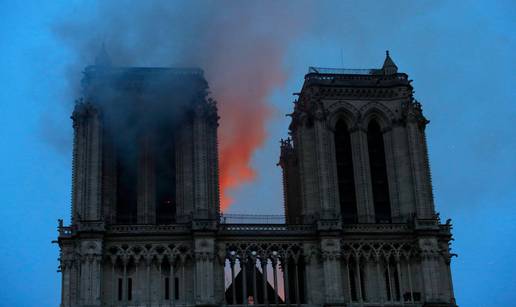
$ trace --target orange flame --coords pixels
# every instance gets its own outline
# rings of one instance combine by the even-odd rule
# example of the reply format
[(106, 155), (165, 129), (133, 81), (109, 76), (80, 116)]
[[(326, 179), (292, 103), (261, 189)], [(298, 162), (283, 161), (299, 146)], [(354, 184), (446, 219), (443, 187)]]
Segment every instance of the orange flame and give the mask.
[[(234, 82), (218, 78), (212, 78), (212, 86), (219, 102), (220, 119), (219, 140), (220, 145), (219, 154), (220, 164), (221, 210), (225, 211), (235, 201), (230, 195), (231, 191), (246, 183), (252, 182), (256, 177), (256, 172), (251, 165), (251, 160), (255, 151), (263, 145), (267, 135), (265, 127), (267, 120), (273, 115), (273, 109), (267, 102), (268, 97), (274, 89), (283, 84), (288, 74), (280, 69), (271, 71), (270, 67), (281, 67), (281, 57), (278, 49), (260, 50), (265, 53), (257, 59), (252, 65), (246, 65), (244, 69), (238, 69), (232, 72)], [(270, 62), (266, 65), (261, 66), (261, 60)], [(234, 84), (232, 88), (226, 87), (230, 84)], [(264, 67), (268, 67), (267, 71)]]
[(230, 190), (255, 179), (256, 175), (255, 171), (250, 165), (252, 155), (256, 149), (260, 147), (264, 142), (266, 137), (264, 126), (266, 120), (269, 116), (270, 112), (269, 108), (265, 105), (259, 105), (250, 108), (249, 105), (245, 105), (235, 104), (236, 108), (229, 108), (230, 103), (221, 111), (222, 117), (226, 122), (221, 122), (221, 127), (220, 170), (220, 183), (222, 192), (221, 199), (221, 209), (225, 210), (232, 204), (233, 200), (229, 195)]

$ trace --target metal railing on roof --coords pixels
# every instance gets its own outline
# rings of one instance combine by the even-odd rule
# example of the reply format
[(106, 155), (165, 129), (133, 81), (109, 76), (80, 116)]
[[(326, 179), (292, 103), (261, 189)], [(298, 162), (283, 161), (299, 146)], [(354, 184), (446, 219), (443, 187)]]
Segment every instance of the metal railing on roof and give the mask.
[(374, 75), (379, 74), (381, 73), (381, 69), (355, 69), (333, 68), (313, 67), (309, 67), (308, 72), (308, 73), (327, 74), (349, 74), (370, 75)]
[(285, 215), (264, 215), (242, 214), (220, 214), (220, 223), (225, 224), (285, 224)]

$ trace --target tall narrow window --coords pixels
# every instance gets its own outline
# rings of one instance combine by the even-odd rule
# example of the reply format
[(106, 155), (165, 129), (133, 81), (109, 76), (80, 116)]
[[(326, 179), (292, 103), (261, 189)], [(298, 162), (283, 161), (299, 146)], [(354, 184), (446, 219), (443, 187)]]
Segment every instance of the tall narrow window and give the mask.
[(128, 278), (127, 283), (127, 288), (128, 286), (127, 293), (127, 297), (128, 301), (131, 301), (132, 299), (132, 278)]
[(165, 296), (165, 300), (169, 300), (170, 298), (170, 284), (169, 279), (167, 276), (165, 279), (165, 292), (164, 290)]
[(157, 220), (159, 224), (168, 224), (173, 223), (175, 219), (176, 201), (176, 179), (174, 135), (172, 127), (167, 125), (161, 128), (157, 136), (157, 141), (155, 147), (154, 154), (156, 158), (156, 182)]
[(358, 301), (358, 293), (356, 281), (357, 275), (356, 277), (355, 268), (355, 264), (354, 260), (351, 260), (348, 264), (348, 279), (350, 284), (349, 285), (350, 289), (349, 289), (351, 296), (351, 301)]
[(343, 221), (352, 223), (357, 221), (357, 210), (355, 189), (354, 174), (352, 156), (352, 152), (350, 136), (347, 125), (343, 120), (339, 120), (336, 125), (335, 130), (335, 145), (337, 169), (339, 194), (341, 214)]
[(118, 280), (118, 299), (120, 302), (123, 298), (123, 280), (124, 279), (120, 278)]
[(117, 151), (117, 160), (116, 169), (117, 175), (116, 179), (117, 195), (117, 222), (123, 224), (130, 224), (136, 222), (137, 194), (137, 155), (136, 148), (128, 144), (119, 144)]
[(175, 282), (174, 280), (175, 287), (174, 289), (175, 291), (175, 300), (179, 300), (180, 296), (179, 295), (179, 278), (175, 277), (177, 278), (174, 278)]
[(384, 147), (383, 134), (377, 122), (373, 120), (369, 123), (367, 135), (368, 143), (372, 188), (376, 222), (391, 222), (391, 214), (389, 190), (387, 176), (387, 172)]

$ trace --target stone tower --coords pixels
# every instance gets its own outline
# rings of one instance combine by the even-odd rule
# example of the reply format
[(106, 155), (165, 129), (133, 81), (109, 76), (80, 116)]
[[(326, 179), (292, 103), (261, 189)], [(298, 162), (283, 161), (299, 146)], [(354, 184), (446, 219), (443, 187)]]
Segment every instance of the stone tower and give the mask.
[(282, 221), (269, 216), (221, 215), (219, 207), (217, 137), (218, 116), (215, 102), (208, 97), (208, 85), (200, 69), (148, 68), (113, 67), (106, 53), (102, 51), (94, 65), (84, 69), (83, 98), (77, 102), (72, 116), (74, 129), (72, 208), (71, 226), (59, 223), (60, 269), (62, 276), (62, 307), (81, 306), (271, 306), (455, 306), (450, 271), (450, 223), (441, 224), (434, 208), (424, 128), (428, 122), (422, 114), (421, 105), (415, 101), (408, 76), (400, 72), (388, 54), (382, 69), (360, 70), (310, 68), (291, 116), (290, 138), (281, 142), (280, 164), (283, 169), (285, 217)]
[[(143, 301), (154, 304), (159, 302), (161, 297), (177, 297), (178, 302), (194, 301), (201, 302), (212, 299), (214, 295), (209, 288), (199, 286), (200, 292), (192, 293), (195, 274), (214, 274), (213, 261), (204, 259), (208, 255), (212, 260), (214, 251), (214, 232), (219, 216), (217, 135), (218, 118), (215, 102), (207, 97), (208, 86), (200, 69), (137, 68), (111, 67), (105, 57), (97, 60), (96, 65), (85, 68), (82, 84), (84, 97), (76, 103), (72, 116), (74, 129), (72, 207), (72, 226), (61, 228), (60, 236), (61, 254), (61, 269), (63, 277), (62, 306), (103, 306)], [(159, 246), (155, 244), (156, 236), (144, 237), (142, 245), (134, 246), (127, 242), (145, 234), (148, 229), (154, 234), (169, 236), (173, 233), (182, 239), (166, 240)], [(181, 237), (186, 233), (197, 235), (185, 244)], [(166, 292), (160, 284), (166, 280), (168, 286)], [(182, 271), (174, 273), (174, 267)], [(188, 229), (178, 225), (189, 225)]]
[(344, 278), (336, 276), (319, 288), (330, 300), (362, 303), (411, 302), (426, 302), (425, 306), (454, 306), (448, 245), (450, 240), (450, 224), (440, 225), (434, 206), (425, 132), (425, 128), (429, 121), (423, 116), (421, 104), (414, 99), (411, 81), (406, 74), (400, 72), (388, 52), (381, 69), (348, 70), (311, 67), (296, 101), (290, 127), (291, 138), (282, 141), (280, 163), (283, 168), (286, 221), (301, 221), (305, 224), (316, 223), (321, 231), (321, 254), (327, 256), (319, 270), (344, 272)]

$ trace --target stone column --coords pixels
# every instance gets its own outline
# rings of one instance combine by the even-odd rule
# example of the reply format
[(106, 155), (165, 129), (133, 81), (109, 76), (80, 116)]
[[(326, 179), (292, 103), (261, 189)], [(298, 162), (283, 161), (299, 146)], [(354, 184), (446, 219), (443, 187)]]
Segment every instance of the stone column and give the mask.
[(74, 128), (73, 165), (72, 209), (72, 224), (82, 221), (92, 221), (101, 219), (101, 193), (102, 171), (102, 126), (99, 109), (90, 103), (79, 102), (76, 105), (72, 116)]
[(327, 127), (325, 113), (321, 105), (315, 113), (314, 127), (315, 139), (315, 160), (319, 185), (320, 205), (321, 218), (326, 219), (330, 219), (334, 218), (339, 214), (340, 210), (337, 196), (338, 192), (336, 176), (336, 172), (335, 151), (332, 145), (331, 139), (332, 135), (330, 130)]
[(356, 191), (358, 222), (363, 223), (371, 223), (375, 222), (374, 205), (371, 181), (368, 150), (367, 139), (367, 133), (362, 128), (357, 125), (350, 130), (354, 171)]
[(344, 297), (343, 295), (344, 289), (342, 281), (342, 276), (340, 243), (339, 239), (329, 238), (321, 238), (321, 244), (323, 267), (325, 294), (325, 304), (331, 304), (344, 303)]
[(114, 142), (113, 136), (109, 134), (109, 132), (105, 130), (103, 135), (102, 180), (102, 195), (103, 219), (108, 224), (116, 222), (117, 198), (117, 172), (116, 149)]
[(193, 136), (193, 124), (190, 118), (184, 122), (177, 133), (176, 146), (176, 197), (177, 200), (176, 215), (178, 222), (184, 222), (189, 219), (194, 210), (194, 177)]
[(400, 123), (393, 124), (392, 135), (392, 142), (393, 162), (396, 167), (396, 178), (394, 178), (397, 183), (398, 189), (397, 189), (399, 205), (400, 222), (406, 221), (415, 211), (414, 185), (412, 173), (411, 160), (409, 153), (407, 138), (407, 132), (405, 126)]
[[(224, 242), (217, 242), (217, 255), (213, 263), (214, 269), (214, 299), (215, 303), (219, 305), (223, 305), (225, 300), (225, 271), (224, 271), (226, 256), (226, 248)], [(252, 265), (252, 261), (248, 261), (248, 265)]]
[(320, 253), (315, 245), (309, 244), (303, 244), (303, 250), (305, 267), (306, 281), (306, 287), (307, 292), (305, 294), (307, 304), (318, 304), (324, 302), (325, 297), (324, 288), (324, 275), (320, 273), (323, 271)]
[(436, 302), (440, 301), (441, 292), (440, 288), (443, 284), (447, 284), (442, 279), (440, 272), (439, 261), (440, 255), (437, 248), (437, 240), (434, 238), (419, 238), (419, 244), (421, 260), (420, 268), (422, 276), (424, 293), (423, 294), (424, 300), (428, 302)]
[(216, 106), (213, 100), (209, 99), (198, 103), (195, 107), (193, 122), (193, 173), (194, 185), (193, 189), (194, 195), (194, 219), (217, 219), (219, 214), (218, 163), (217, 134), (218, 119)]
[(315, 132), (313, 126), (309, 126), (305, 123), (300, 123), (293, 134), (294, 145), (298, 154), (299, 166), (299, 172), (302, 196), (301, 196), (303, 205), (302, 214), (306, 216), (311, 216), (320, 214), (319, 185), (319, 180), (317, 174), (317, 167), (315, 147), (316, 147), (315, 138)]
[(214, 288), (215, 284), (215, 272), (214, 267), (215, 263), (215, 241), (214, 237), (208, 236), (199, 236), (194, 239), (195, 249), (194, 279), (195, 283), (194, 284), (195, 302), (199, 305), (216, 305)]
[(79, 275), (80, 263), (79, 259), (74, 259), (70, 268), (69, 267), (70, 273), (69, 271), (70, 277), (70, 285), (69, 296), (70, 296), (68, 300), (70, 306), (76, 306), (79, 302)]
[(193, 124), (193, 153), (194, 159), (193, 163), (194, 177), (194, 218), (201, 219), (208, 219), (208, 170), (210, 166), (208, 158), (208, 140), (204, 106), (201, 104), (196, 106)]
[(217, 130), (218, 128), (218, 120), (217, 109), (214, 101), (210, 100), (208, 102), (208, 111), (206, 127), (207, 151), (208, 171), (207, 175), (208, 205), (208, 217), (211, 219), (216, 218), (217, 220), (220, 213), (220, 206), (219, 175), (218, 146)]
[(137, 198), (137, 224), (156, 224), (156, 207), (155, 184), (156, 179), (155, 176), (155, 155), (161, 153), (156, 153), (153, 149), (153, 139), (151, 135), (146, 135), (139, 141), (138, 152), (138, 174), (137, 185), (138, 189)]
[(70, 295), (71, 281), (71, 267), (72, 265), (70, 261), (61, 261), (61, 266), (60, 268), (62, 276), (61, 297), (61, 302), (60, 306), (63, 307), (71, 307)]
[(78, 281), (80, 292), (80, 303), (89, 306), (101, 306), (101, 300), (102, 262), (102, 242), (99, 240), (85, 240), (80, 243), (81, 249), (80, 277)]
[(73, 306), (75, 302), (74, 297), (75, 290), (76, 270), (77, 259), (74, 251), (74, 247), (71, 243), (65, 244), (61, 247), (60, 259), (60, 270), (62, 275), (61, 294), (61, 307), (69, 307)]
[(415, 197), (417, 217), (420, 218), (432, 218), (434, 213), (433, 197), (431, 183), (426, 144), (426, 139), (420, 117), (414, 114), (408, 114), (407, 123), (408, 145), (412, 170), (412, 174), (414, 185), (413, 189)]

